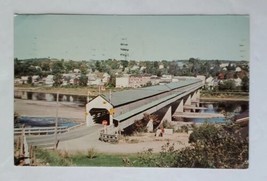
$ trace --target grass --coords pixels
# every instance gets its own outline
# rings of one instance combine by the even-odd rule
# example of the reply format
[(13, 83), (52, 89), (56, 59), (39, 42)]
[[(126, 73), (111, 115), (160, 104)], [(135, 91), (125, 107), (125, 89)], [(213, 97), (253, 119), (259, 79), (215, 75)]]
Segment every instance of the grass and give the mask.
[(137, 157), (137, 155), (126, 155), (110, 154), (98, 153), (96, 157), (92, 159), (90, 159), (85, 155), (79, 154), (81, 155), (75, 155), (71, 156), (72, 162), (77, 166), (103, 166), (121, 167), (126, 166), (123, 160), (123, 159), (125, 160), (129, 159), (131, 161), (135, 160)]
[[(126, 164), (132, 162), (138, 158), (138, 154), (113, 154), (99, 153), (95, 152), (91, 158), (92, 153), (91, 152), (88, 156), (88, 153), (83, 153), (79, 152), (72, 154), (66, 153), (66, 151), (62, 152), (60, 152), (53, 150), (38, 149), (36, 152), (36, 157), (42, 162), (38, 165), (60, 166), (96, 166), (96, 167), (100, 166), (105, 167), (103, 166), (110, 167), (119, 167), (132, 166)], [(92, 149), (87, 151), (92, 152)]]

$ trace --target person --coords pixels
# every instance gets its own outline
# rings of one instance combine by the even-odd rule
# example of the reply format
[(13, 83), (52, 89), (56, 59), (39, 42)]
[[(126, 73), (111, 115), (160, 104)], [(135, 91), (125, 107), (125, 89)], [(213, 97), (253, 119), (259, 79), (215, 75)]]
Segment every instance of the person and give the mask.
[(163, 137), (164, 131), (164, 127), (161, 127), (161, 137)]
[(107, 127), (108, 121), (107, 120), (103, 120), (102, 123), (102, 124), (104, 128), (104, 132), (106, 135), (107, 131)]

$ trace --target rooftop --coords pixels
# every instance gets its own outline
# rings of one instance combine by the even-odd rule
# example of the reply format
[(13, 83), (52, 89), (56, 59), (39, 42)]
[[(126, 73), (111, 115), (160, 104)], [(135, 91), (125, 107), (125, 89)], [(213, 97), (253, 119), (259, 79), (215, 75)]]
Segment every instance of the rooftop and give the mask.
[[(121, 105), (139, 100), (153, 96), (159, 94), (169, 91), (188, 85), (196, 83), (202, 81), (198, 79), (185, 79), (187, 80), (182, 80), (178, 82), (173, 82), (168, 84), (162, 85), (153, 86), (142, 88), (133, 89), (129, 90), (126, 90), (118, 92), (112, 92), (111, 102), (114, 107), (120, 106)], [(107, 93), (102, 96), (107, 100), (109, 100), (109, 94)]]

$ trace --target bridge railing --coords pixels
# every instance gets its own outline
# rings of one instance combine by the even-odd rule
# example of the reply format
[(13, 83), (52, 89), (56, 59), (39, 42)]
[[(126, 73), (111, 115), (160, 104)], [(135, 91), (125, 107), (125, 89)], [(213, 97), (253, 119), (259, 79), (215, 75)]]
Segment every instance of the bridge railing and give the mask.
[[(56, 130), (56, 128), (54, 127), (31, 127), (31, 128), (16, 128), (14, 129), (14, 133), (15, 137), (17, 135), (21, 135), (23, 131), (23, 129), (24, 129), (25, 136), (26, 135), (44, 135), (55, 134)], [(63, 127), (58, 127), (57, 129), (57, 133), (59, 134), (64, 133), (69, 131), (67, 126), (61, 126)]]
[(117, 143), (119, 140), (119, 134), (109, 134), (102, 132), (100, 132), (100, 135), (99, 140), (101, 141), (113, 143)]

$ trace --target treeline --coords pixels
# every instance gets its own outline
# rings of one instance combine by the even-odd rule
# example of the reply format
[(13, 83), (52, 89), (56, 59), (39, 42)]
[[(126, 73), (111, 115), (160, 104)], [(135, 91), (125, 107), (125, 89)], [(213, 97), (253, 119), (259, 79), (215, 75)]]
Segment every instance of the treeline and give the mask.
[[(222, 69), (220, 66), (221, 63), (227, 61), (219, 60), (202, 60), (195, 58), (191, 58), (188, 60), (182, 60), (168, 61), (164, 60), (158, 61), (142, 61), (128, 60), (130, 61), (112, 59), (104, 60), (78, 61), (68, 60), (60, 59), (62, 60), (48, 58), (32, 59), (20, 60), (15, 57), (14, 64), (15, 76), (17, 77), (25, 75), (38, 75), (42, 77), (51, 74), (67, 73), (75, 69), (79, 69), (83, 75), (89, 72), (95, 72), (96, 70), (100, 72), (106, 72), (110, 74), (113, 74), (118, 72), (123, 73), (136, 74), (134, 75), (145, 74), (156, 75), (160, 77), (164, 74), (170, 74), (176, 76), (189, 76), (202, 75), (209, 76), (207, 75), (216, 76)], [(236, 65), (232, 65), (233, 61), (228, 61), (229, 65), (227, 67), (228, 71), (234, 70), (236, 66), (242, 66), (242, 70), (248, 71), (248, 66), (246, 62), (235, 62)]]

